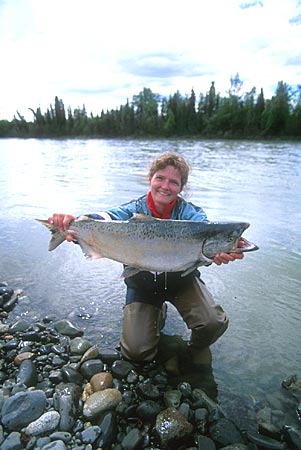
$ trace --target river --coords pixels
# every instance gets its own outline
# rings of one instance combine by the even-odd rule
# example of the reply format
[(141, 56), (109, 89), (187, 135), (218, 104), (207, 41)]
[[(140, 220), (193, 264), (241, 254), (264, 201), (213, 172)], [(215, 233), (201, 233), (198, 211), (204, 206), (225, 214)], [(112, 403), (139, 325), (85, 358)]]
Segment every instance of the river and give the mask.
[[(68, 212), (76, 215), (103, 210), (108, 207), (120, 204), (145, 193), (148, 189), (147, 176), (148, 165), (157, 154), (169, 149), (182, 153), (192, 167), (189, 185), (184, 194), (185, 198), (203, 207), (210, 220), (247, 220), (251, 225), (243, 236), (260, 246), (260, 251), (247, 254), (244, 260), (221, 266), (212, 266), (202, 269), (202, 276), (217, 301), (222, 304), (230, 318), (230, 326), (224, 336), (212, 347), (214, 376), (221, 389), (235, 389), (237, 393), (258, 395), (277, 390), (285, 377), (301, 371), (301, 297), (301, 208), (301, 143), (203, 140), (35, 140), (8, 139), (0, 141), (0, 281), (6, 281), (11, 287), (24, 289), (24, 295), (10, 315), (10, 322), (22, 317), (32, 320), (53, 314), (60, 318), (69, 318), (85, 330), (85, 336), (100, 346), (116, 346), (118, 342), (121, 325), (125, 288), (121, 277), (122, 265), (109, 260), (86, 261), (77, 245), (64, 243), (52, 253), (48, 253), (49, 232), (33, 219), (46, 218), (54, 212)], [(170, 306), (165, 330), (167, 334), (178, 334), (188, 339), (189, 333), (174, 309)]]

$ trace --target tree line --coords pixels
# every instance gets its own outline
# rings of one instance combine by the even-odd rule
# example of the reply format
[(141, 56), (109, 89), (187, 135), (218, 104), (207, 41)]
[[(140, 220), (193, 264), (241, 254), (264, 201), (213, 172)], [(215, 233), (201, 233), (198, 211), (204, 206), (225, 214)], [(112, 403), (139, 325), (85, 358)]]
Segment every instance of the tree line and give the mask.
[(249, 93), (241, 93), (243, 83), (237, 74), (230, 79), (230, 87), (226, 95), (222, 96), (217, 92), (214, 81), (205, 95), (201, 93), (197, 99), (193, 88), (190, 95), (181, 95), (179, 91), (167, 98), (154, 93), (149, 88), (145, 88), (138, 94), (117, 109), (101, 111), (100, 115), (88, 114), (85, 107), (66, 110), (63, 100), (55, 96), (55, 102), (43, 114), (39, 106), (37, 109), (29, 108), (33, 116), (33, 120), (29, 122), (17, 111), (12, 121), (0, 120), (0, 137), (25, 137), (44, 138), (72, 137), (175, 137), (234, 138), (246, 139), (267, 138), (280, 138), (301, 139), (301, 84), (295, 90), (284, 82), (279, 80), (274, 96), (270, 99), (265, 99), (263, 89), (257, 94), (255, 86)]

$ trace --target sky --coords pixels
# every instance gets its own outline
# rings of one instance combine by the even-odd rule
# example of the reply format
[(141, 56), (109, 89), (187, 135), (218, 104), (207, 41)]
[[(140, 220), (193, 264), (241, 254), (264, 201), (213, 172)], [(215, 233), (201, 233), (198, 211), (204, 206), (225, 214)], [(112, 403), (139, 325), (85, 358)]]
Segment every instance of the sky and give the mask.
[(301, 0), (54, 0), (0, 0), (0, 49), (1, 59), (0, 82), (0, 119), (12, 120), (17, 111), (28, 120), (34, 119), (30, 109), (36, 110), (39, 106), (44, 114), (56, 97), (62, 100), (66, 108), (74, 109), (85, 106), (87, 113), (100, 114), (102, 110), (118, 108), (146, 88), (150, 88), (152, 92), (168, 98), (179, 91), (182, 96), (190, 95), (192, 88), (198, 100), (200, 93), (205, 95), (214, 80), (217, 94), (226, 95), (230, 87), (230, 79), (238, 73), (243, 82), (241, 93), (249, 92), (254, 86), (258, 94), (263, 87), (265, 99), (274, 95), (279, 80), (293, 86), (301, 83)]

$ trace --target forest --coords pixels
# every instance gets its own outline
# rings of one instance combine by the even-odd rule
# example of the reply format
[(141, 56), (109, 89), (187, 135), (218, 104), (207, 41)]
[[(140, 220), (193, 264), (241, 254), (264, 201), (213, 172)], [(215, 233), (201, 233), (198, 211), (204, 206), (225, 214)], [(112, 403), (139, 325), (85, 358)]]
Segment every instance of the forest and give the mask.
[(132, 101), (127, 100), (125, 104), (116, 109), (101, 111), (100, 115), (88, 114), (84, 105), (72, 110), (70, 106), (66, 109), (63, 100), (55, 97), (54, 105), (50, 105), (46, 112), (42, 112), (40, 108), (29, 108), (32, 114), (32, 121), (28, 121), (17, 111), (12, 121), (0, 120), (0, 137), (35, 138), (70, 138), (81, 137), (85, 138), (168, 137), (185, 137), (239, 139), (268, 139), (272, 138), (301, 140), (301, 85), (294, 89), (283, 81), (279, 81), (274, 95), (269, 99), (265, 99), (263, 89), (257, 93), (255, 86), (250, 92), (241, 93), (243, 83), (237, 74), (230, 79), (230, 86), (226, 95), (222, 96), (217, 92), (214, 81), (206, 94), (200, 93), (198, 99), (192, 88), (190, 95), (183, 96), (179, 91), (167, 98), (152, 92), (150, 88), (145, 88), (138, 94), (133, 96)]

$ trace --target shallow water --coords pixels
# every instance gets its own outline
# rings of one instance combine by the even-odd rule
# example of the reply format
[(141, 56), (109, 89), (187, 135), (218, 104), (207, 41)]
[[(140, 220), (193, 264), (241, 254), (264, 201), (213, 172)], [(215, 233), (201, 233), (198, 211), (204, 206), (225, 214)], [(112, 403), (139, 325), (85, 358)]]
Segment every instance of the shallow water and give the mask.
[[(76, 215), (100, 211), (110, 206), (117, 205), (143, 194), (148, 188), (146, 173), (148, 165), (156, 155), (168, 149), (180, 152), (186, 157), (193, 169), (185, 197), (204, 208), (210, 220), (244, 220), (252, 224), (243, 236), (260, 246), (260, 250), (246, 255), (245, 259), (222, 267), (213, 266), (202, 269), (202, 276), (217, 301), (221, 303), (230, 316), (230, 327), (224, 336), (212, 346), (214, 375), (220, 389), (227, 389), (243, 394), (257, 394), (276, 391), (284, 378), (293, 373), (300, 374), (301, 362), (300, 292), (301, 282), (301, 251), (300, 247), (301, 199), (301, 144), (268, 142), (170, 140), (12, 140), (0, 140), (0, 279), (8, 282), (11, 287), (24, 289), (26, 297), (22, 298), (10, 316), (11, 322), (21, 316), (33, 319), (52, 314), (72, 320), (85, 330), (85, 335), (100, 345), (117, 345), (120, 333), (125, 289), (121, 277), (122, 265), (108, 260), (86, 261), (78, 247), (65, 243), (52, 253), (47, 252), (49, 233), (33, 218), (46, 218), (54, 212), (68, 212)], [(170, 306), (165, 332), (188, 338), (189, 333), (173, 308)]]

